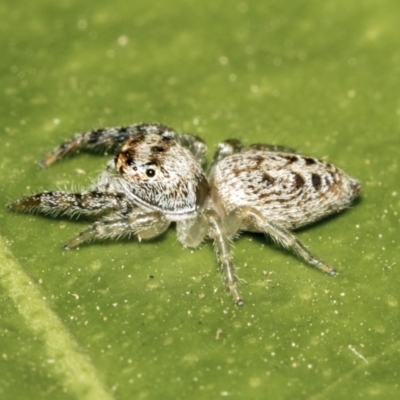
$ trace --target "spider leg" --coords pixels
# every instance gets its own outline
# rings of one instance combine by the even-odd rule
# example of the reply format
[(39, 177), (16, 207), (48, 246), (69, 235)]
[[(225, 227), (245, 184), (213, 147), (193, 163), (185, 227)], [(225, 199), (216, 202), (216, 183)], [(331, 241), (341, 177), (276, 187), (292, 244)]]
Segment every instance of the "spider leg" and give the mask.
[(99, 221), (96, 222), (67, 242), (63, 247), (67, 250), (78, 246), (81, 244), (95, 240), (110, 239), (115, 239), (134, 234), (138, 235), (139, 240), (144, 239), (149, 239), (160, 235), (167, 229), (171, 222), (165, 219), (161, 213), (157, 212), (151, 212), (147, 213), (141, 212), (136, 212), (129, 215), (117, 218)]
[(92, 190), (79, 193), (72, 193), (60, 191), (47, 191), (19, 199), (8, 205), (9, 210), (16, 212), (37, 212), (55, 217), (59, 215), (63, 215), (72, 217), (77, 215), (96, 216), (116, 211), (125, 212), (130, 208), (123, 194), (117, 193), (107, 193)]
[(134, 126), (97, 129), (82, 133), (78, 133), (72, 138), (62, 143), (47, 154), (39, 161), (39, 165), (44, 168), (48, 167), (57, 161), (82, 150), (102, 152), (106, 154), (109, 152), (114, 152), (130, 137), (137, 135), (140, 130), (138, 125), (132, 125)]
[(274, 152), (295, 153), (297, 153), (297, 151), (289, 147), (282, 145), (275, 145), (269, 144), (255, 143), (257, 144), (252, 144), (247, 147), (246, 149), (250, 149), (267, 151)]
[(268, 221), (268, 219), (262, 213), (255, 209), (250, 207), (244, 207), (237, 214), (244, 224), (246, 231), (250, 227), (252, 231), (264, 232), (268, 235), (278, 244), (294, 253), (309, 265), (315, 267), (321, 271), (330, 275), (335, 275), (336, 271), (332, 267), (328, 265), (319, 258), (311, 253), (292, 232)]
[(175, 139), (178, 140), (181, 145), (186, 148), (192, 153), (199, 163), (203, 165), (206, 161), (207, 145), (202, 139), (195, 135), (189, 134), (176, 134)]
[(215, 165), (225, 158), (231, 155), (239, 152), (243, 149), (244, 145), (240, 140), (236, 139), (229, 139), (219, 143), (216, 151), (214, 155), (208, 171), (208, 175), (210, 176)]
[(220, 218), (216, 212), (212, 210), (208, 210), (205, 212), (209, 225), (209, 231), (208, 236), (214, 240), (215, 253), (221, 268), (222, 275), (225, 286), (228, 290), (235, 301), (236, 305), (240, 306), (244, 304), (242, 296), (238, 288), (237, 279), (235, 272), (235, 267), (229, 239), (225, 232), (223, 225)]
[(99, 152), (104, 154), (115, 153), (127, 139), (132, 138), (140, 134), (157, 134), (172, 138), (179, 141), (183, 146), (188, 148), (192, 153), (200, 162), (204, 162), (207, 148), (204, 142), (196, 136), (189, 134), (178, 134), (166, 125), (154, 123), (144, 123), (140, 124), (136, 124), (124, 127), (115, 127), (96, 129), (86, 132), (77, 134), (72, 138), (62, 143), (47, 154), (39, 161), (39, 165), (44, 168), (48, 167), (57, 161), (82, 150), (86, 151)]
[(207, 219), (203, 213), (201, 213), (194, 218), (180, 221), (177, 221), (176, 225), (177, 235), (180, 242), (184, 247), (195, 248), (199, 246), (207, 235), (208, 233), (208, 223)]

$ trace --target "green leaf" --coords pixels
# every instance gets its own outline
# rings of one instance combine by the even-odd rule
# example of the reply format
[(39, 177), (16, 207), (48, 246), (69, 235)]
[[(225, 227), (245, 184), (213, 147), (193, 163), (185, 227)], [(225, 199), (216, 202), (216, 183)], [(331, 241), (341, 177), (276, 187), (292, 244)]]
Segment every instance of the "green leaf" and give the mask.
[[(0, 4), (2, 64), (0, 176), (2, 184), (0, 218), (0, 398), (5, 399), (193, 399), (214, 398), (289, 399), (399, 399), (400, 329), (399, 295), (400, 283), (398, 234), (400, 218), (399, 167), (400, 94), (399, 4), (396, 0), (264, 2), (188, 1), (149, 2), (46, 0), (13, 2), (5, 0)], [(311, 269), (290, 254), (275, 247), (261, 235), (243, 234), (235, 243), (235, 258), (246, 302), (243, 308), (236, 308), (222, 286), (210, 242), (194, 252), (180, 247), (173, 228), (156, 240), (138, 243), (136, 239), (92, 244), (71, 252), (62, 251), (62, 244), (85, 227), (85, 222), (8, 213), (6, 204), (16, 198), (45, 189), (88, 186), (105, 165), (105, 158), (82, 154), (42, 171), (35, 163), (43, 154), (73, 134), (96, 127), (124, 125), (144, 121), (156, 121), (199, 135), (208, 143), (211, 155), (218, 141), (235, 136), (247, 143), (262, 142), (283, 144), (309, 155), (327, 158), (363, 182), (363, 196), (350, 210), (297, 233), (299, 238), (317, 254), (338, 269), (339, 276), (331, 278)]]

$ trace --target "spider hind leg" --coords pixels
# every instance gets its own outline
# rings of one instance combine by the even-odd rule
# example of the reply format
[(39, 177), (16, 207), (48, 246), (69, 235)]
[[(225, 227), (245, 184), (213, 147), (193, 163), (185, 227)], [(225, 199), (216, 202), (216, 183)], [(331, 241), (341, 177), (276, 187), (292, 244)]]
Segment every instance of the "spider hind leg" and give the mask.
[(252, 231), (263, 232), (269, 236), (279, 245), (292, 252), (309, 265), (314, 267), (324, 273), (331, 275), (336, 275), (336, 270), (327, 264), (308, 250), (294, 234), (287, 229), (278, 226), (268, 221), (268, 218), (263, 215), (260, 211), (251, 207), (242, 207), (235, 210), (235, 215), (238, 220), (237, 224), (238, 226), (240, 220), (243, 230), (249, 230), (248, 227)]

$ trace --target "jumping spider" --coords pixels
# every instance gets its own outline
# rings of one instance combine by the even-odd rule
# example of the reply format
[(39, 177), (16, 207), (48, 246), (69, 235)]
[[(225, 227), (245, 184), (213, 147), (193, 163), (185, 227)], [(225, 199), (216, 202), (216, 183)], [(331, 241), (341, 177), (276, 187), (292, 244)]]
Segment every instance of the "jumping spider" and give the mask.
[(263, 232), (272, 238), (276, 243), (293, 252), (307, 263), (330, 275), (335, 275), (334, 269), (312, 254), (296, 237), (291, 231), (349, 207), (360, 191), (360, 183), (330, 163), (297, 154), (289, 148), (264, 144), (256, 144), (245, 147), (239, 140), (233, 139), (220, 143), (207, 174), (203, 170), (207, 148), (202, 139), (190, 134), (179, 134), (167, 126), (158, 124), (138, 124), (126, 127), (99, 129), (76, 135), (53, 150), (40, 161), (41, 166), (46, 167), (65, 157), (81, 150), (90, 150), (116, 153), (114, 160), (109, 161), (105, 170), (88, 190), (78, 193), (59, 191), (47, 191), (17, 200), (9, 205), (9, 209), (16, 212), (30, 212), (35, 211), (56, 216), (60, 214), (70, 216), (84, 215), (98, 219), (92, 225), (68, 242), (64, 248), (69, 249), (96, 239), (117, 238), (134, 234), (141, 240), (157, 237), (167, 230), (171, 222), (175, 222), (178, 239), (184, 247), (196, 248), (208, 237), (213, 240), (224, 283), (237, 305), (243, 305), (243, 299), (238, 287), (231, 247), (231, 239), (240, 231)]

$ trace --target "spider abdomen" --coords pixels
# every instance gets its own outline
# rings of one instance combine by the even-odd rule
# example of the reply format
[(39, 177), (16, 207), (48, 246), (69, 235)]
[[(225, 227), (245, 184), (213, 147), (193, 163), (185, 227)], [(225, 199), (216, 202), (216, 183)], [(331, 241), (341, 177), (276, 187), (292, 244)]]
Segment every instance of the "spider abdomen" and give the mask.
[(360, 183), (330, 163), (313, 158), (289, 153), (281, 153), (258, 150), (249, 150), (244, 152), (234, 154), (223, 159), (215, 167), (210, 178), (212, 199), (218, 210), (225, 215), (239, 207), (250, 206), (258, 210), (267, 217), (270, 222), (288, 229), (295, 229), (311, 223), (328, 215), (342, 210), (348, 207), (360, 191)]

